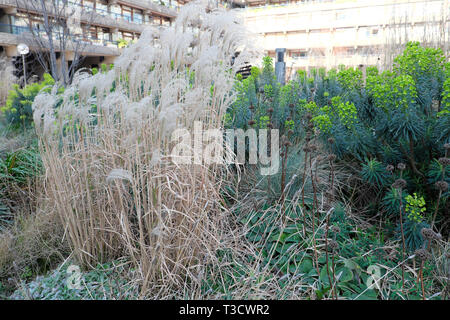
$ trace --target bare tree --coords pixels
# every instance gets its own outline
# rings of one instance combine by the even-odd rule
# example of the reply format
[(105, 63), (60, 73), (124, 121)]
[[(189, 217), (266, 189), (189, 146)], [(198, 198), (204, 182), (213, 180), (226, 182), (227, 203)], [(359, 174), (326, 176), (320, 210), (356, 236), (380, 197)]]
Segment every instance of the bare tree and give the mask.
[(94, 16), (94, 12), (85, 10), (80, 0), (35, 0), (31, 1), (25, 0), (16, 0), (18, 8), (26, 14), (29, 29), (31, 36), (24, 38), (31, 48), (34, 48), (35, 53), (39, 62), (45, 71), (51, 74), (54, 79), (65, 86), (70, 83), (73, 75), (83, 58), (82, 53), (88, 43), (84, 39), (83, 25), (85, 29), (88, 29)]
[(427, 6), (422, 13), (422, 17), (423, 23), (420, 24), (421, 29), (415, 29), (414, 20), (409, 16), (410, 12), (404, 8), (404, 12), (399, 8), (394, 7), (391, 20), (390, 26), (387, 31), (386, 42), (382, 50), (384, 60), (383, 69), (389, 69), (393, 64), (394, 58), (403, 52), (407, 42), (411, 40), (420, 41), (422, 45), (435, 48), (441, 48), (446, 55), (449, 55), (449, 17), (449, 0), (444, 0), (440, 11), (432, 10)]

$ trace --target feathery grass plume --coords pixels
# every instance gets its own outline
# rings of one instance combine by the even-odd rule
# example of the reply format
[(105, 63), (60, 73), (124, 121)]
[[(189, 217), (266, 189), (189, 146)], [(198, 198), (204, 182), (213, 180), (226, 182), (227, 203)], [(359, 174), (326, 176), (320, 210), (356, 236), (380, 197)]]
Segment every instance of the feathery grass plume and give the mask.
[(114, 169), (112, 170), (111, 170), (106, 179), (107, 182), (110, 182), (116, 179), (123, 180), (125, 180), (131, 183), (132, 181), (132, 174), (128, 170), (118, 169)]
[(14, 75), (13, 70), (14, 72), (14, 67), (10, 60), (3, 53), (0, 57), (0, 106), (3, 106), (6, 102), (9, 92), (12, 88), (12, 85), (17, 82), (17, 79)]
[[(133, 262), (140, 275), (142, 294), (156, 298), (181, 297), (188, 287), (194, 296), (198, 292), (205, 273), (202, 269), (208, 264), (218, 262), (215, 254), (227, 229), (220, 193), (223, 168), (216, 165), (185, 164), (178, 165), (169, 160), (174, 143), (170, 137), (175, 129), (192, 129), (195, 121), (201, 121), (204, 129), (221, 129), (224, 113), (234, 98), (233, 87), (234, 75), (254, 54), (245, 41), (246, 33), (239, 21), (231, 12), (221, 9), (205, 10), (205, 3), (196, 1), (183, 7), (173, 25), (166, 29), (147, 28), (137, 42), (127, 47), (109, 72), (91, 75), (81, 72), (75, 76), (74, 83), (62, 96), (55, 91), (38, 96), (33, 105), (36, 127), (40, 140), (41, 152), (46, 172), (47, 196), (67, 228), (67, 235), (78, 260), (87, 267), (125, 255)], [(239, 51), (239, 56), (232, 61), (231, 57)]]

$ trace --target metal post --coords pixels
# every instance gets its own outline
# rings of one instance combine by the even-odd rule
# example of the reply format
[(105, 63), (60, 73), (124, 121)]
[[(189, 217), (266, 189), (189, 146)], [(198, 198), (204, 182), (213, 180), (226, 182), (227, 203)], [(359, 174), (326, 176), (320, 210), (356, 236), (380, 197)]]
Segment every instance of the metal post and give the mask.
[(26, 70), (25, 55), (29, 53), (29, 48), (26, 44), (22, 43), (19, 43), (17, 47), (17, 52), (21, 55), (22, 55), (23, 68), (24, 72), (24, 87), (25, 87), (27, 83)]
[(286, 64), (284, 61), (284, 55), (286, 51), (286, 48), (278, 48), (277, 47), (276, 52), (275, 72), (277, 79), (277, 80), (280, 84), (284, 85), (285, 84), (286, 70)]
[(26, 70), (25, 55), (26, 54), (22, 54), (23, 65), (24, 75), (24, 87), (25, 87), (27, 83)]

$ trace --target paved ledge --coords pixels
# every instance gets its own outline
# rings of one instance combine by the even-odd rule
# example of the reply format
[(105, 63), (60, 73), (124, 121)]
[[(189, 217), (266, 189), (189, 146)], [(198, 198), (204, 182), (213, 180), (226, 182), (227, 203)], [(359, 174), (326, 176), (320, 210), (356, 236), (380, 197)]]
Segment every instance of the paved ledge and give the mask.
[[(175, 18), (177, 16), (177, 12), (174, 9), (166, 7), (162, 5), (157, 4), (151, 1), (141, 0), (110, 0), (109, 3), (114, 4), (118, 3), (121, 4), (129, 5), (133, 7), (148, 11), (152, 13), (157, 14), (171, 18)], [(17, 3), (25, 2), (26, 3), (30, 1), (37, 1), (35, 0), (0, 0), (0, 7), (8, 7), (13, 8), (17, 7)]]
[[(0, 46), (10, 47), (14, 47), (21, 43), (25, 43), (29, 45), (31, 49), (40, 49), (38, 46), (34, 45), (35, 41), (33, 37), (30, 33), (25, 33), (18, 35), (8, 33), (0, 32)], [(116, 56), (120, 55), (121, 51), (119, 48), (106, 46), (96, 45), (86, 43), (82, 45), (80, 52), (82, 55), (89, 56)], [(72, 44), (68, 44), (66, 50), (68, 52), (72, 52), (74, 48)], [(58, 41), (55, 41), (55, 47), (57, 51), (60, 51), (58, 44)], [(14, 50), (9, 51), (13, 53), (9, 55), (18, 55), (14, 54)]]
[(159, 14), (168, 17), (173, 18), (177, 16), (177, 14), (175, 10), (155, 3), (151, 1), (145, 0), (111, 0), (110, 3), (117, 3), (124, 4), (139, 8), (144, 10), (148, 10), (152, 12), (153, 13)]

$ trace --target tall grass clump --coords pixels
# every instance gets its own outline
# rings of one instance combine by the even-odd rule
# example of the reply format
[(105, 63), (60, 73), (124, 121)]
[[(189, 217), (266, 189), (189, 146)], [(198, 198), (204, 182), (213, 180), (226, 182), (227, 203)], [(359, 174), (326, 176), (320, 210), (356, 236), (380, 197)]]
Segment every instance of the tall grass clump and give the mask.
[[(173, 25), (168, 29), (147, 28), (137, 43), (131, 44), (117, 60), (112, 70), (92, 75), (80, 72), (75, 78), (73, 84), (62, 93), (54, 87), (51, 93), (41, 93), (33, 102), (34, 120), (40, 143), (40, 147), (46, 178), (46, 194), (67, 229), (67, 236), (79, 262), (88, 267), (123, 256), (129, 257), (140, 275), (142, 293), (161, 298), (179, 296), (188, 291), (193, 297), (202, 280), (204, 265), (214, 263), (227, 226), (220, 194), (222, 178), (226, 171), (221, 166), (204, 164), (176, 164), (171, 157), (171, 150), (178, 142), (171, 139), (175, 129), (185, 129), (192, 134), (195, 121), (201, 121), (203, 129), (221, 129), (224, 113), (233, 100), (234, 75), (248, 58), (244, 31), (232, 13), (217, 9), (211, 9), (198, 1), (183, 7)], [(231, 57), (239, 50), (239, 56), (232, 61)]]

